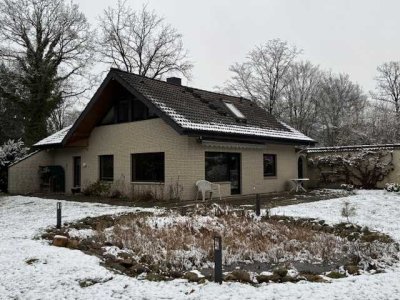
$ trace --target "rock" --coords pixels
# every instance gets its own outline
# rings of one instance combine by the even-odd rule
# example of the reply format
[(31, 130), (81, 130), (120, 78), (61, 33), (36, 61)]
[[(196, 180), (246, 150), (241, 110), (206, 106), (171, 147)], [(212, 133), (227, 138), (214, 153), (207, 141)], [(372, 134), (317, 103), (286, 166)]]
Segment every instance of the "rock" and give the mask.
[(55, 237), (54, 235), (53, 244), (55, 246), (62, 247), (66, 247), (68, 243), (68, 238), (66, 236), (56, 235)]
[(278, 268), (274, 270), (273, 269), (273, 274), (274, 274), (282, 278), (286, 276), (288, 272), (288, 270), (283, 268)]
[(334, 271), (331, 272), (326, 275), (326, 276), (334, 279), (337, 279), (346, 277), (346, 274)]
[(143, 273), (148, 271), (148, 268), (142, 264), (138, 263), (136, 264), (135, 264), (130, 268), (130, 272), (134, 275), (139, 275)]
[(272, 279), (273, 275), (265, 275), (259, 274), (261, 275), (256, 276), (257, 282), (260, 283), (267, 283), (271, 281), (276, 281)]
[(183, 273), (179, 271), (171, 271), (167, 274), (171, 277), (174, 278), (181, 278), (183, 275)]
[(66, 246), (67, 247), (73, 249), (77, 249), (79, 245), (79, 240), (68, 240), (68, 242)]
[(200, 282), (200, 280), (204, 279), (204, 275), (202, 275), (199, 271), (195, 270), (187, 272), (186, 272), (183, 277), (183, 278), (188, 280), (190, 282)]
[(166, 277), (162, 275), (155, 273), (149, 273), (146, 275), (146, 279), (150, 281), (162, 281), (166, 280)]
[(120, 265), (124, 267), (125, 268), (130, 269), (134, 264), (135, 263), (133, 259), (129, 258), (125, 258), (127, 259), (122, 259), (124, 260), (120, 261)]
[(237, 281), (246, 283), (250, 283), (254, 282), (251, 279), (250, 275), (247, 271), (238, 269), (233, 271), (232, 272), (227, 274), (224, 279), (226, 281)]
[(359, 275), (359, 270), (358, 266), (354, 265), (347, 265), (346, 264), (345, 269), (349, 274), (354, 275)]

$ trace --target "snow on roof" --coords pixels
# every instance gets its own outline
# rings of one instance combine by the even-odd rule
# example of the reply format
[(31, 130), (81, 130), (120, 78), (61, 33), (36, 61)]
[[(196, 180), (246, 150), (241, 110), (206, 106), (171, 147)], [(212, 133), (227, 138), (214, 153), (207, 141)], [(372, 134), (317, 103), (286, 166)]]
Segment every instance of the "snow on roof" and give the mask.
[(382, 150), (384, 149), (389, 150), (397, 148), (400, 148), (400, 144), (378, 144), (374, 145), (355, 145), (345, 146), (323, 147), (308, 148), (306, 153), (315, 153), (334, 152), (343, 152), (350, 151), (371, 150)]
[(178, 125), (185, 129), (204, 131), (228, 133), (233, 134), (242, 134), (254, 136), (276, 138), (280, 139), (295, 140), (314, 142), (313, 139), (303, 134), (297, 130), (282, 122), (278, 121), (288, 131), (270, 128), (270, 129), (247, 124), (226, 124), (222, 122), (195, 122), (188, 119), (183, 115), (178, 113), (173, 109), (157, 99), (152, 98), (153, 102), (164, 112), (170, 116)]
[(73, 126), (71, 125), (72, 126), (68, 126), (61, 130), (41, 140), (32, 146), (38, 147), (37, 146), (53, 145), (61, 143), (71, 127)]

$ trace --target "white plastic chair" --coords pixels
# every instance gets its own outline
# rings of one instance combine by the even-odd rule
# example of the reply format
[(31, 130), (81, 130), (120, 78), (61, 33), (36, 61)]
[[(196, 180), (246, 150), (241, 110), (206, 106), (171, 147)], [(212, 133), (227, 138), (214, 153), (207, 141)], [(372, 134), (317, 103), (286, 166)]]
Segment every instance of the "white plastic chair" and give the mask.
[(198, 180), (196, 183), (197, 188), (198, 190), (196, 196), (196, 200), (197, 202), (199, 192), (201, 192), (202, 196), (202, 200), (205, 201), (207, 192), (210, 192), (210, 199), (212, 199), (212, 194), (215, 187), (218, 192), (218, 193), (220, 200), (222, 200), (221, 195), (220, 186), (219, 184), (215, 184), (205, 180)]

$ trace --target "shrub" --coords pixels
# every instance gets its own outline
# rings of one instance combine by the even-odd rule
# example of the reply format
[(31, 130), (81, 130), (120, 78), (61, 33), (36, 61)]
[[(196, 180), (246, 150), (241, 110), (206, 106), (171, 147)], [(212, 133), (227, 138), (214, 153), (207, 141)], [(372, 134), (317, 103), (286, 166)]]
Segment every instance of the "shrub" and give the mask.
[(85, 187), (82, 191), (83, 194), (87, 196), (107, 197), (108, 197), (110, 192), (110, 184), (99, 181), (95, 181), (97, 182), (92, 183)]
[(0, 147), (0, 192), (6, 192), (8, 184), (8, 167), (14, 162), (20, 159), (27, 154), (28, 148), (24, 147), (24, 143), (20, 140), (16, 141), (12, 140), (9, 140)]
[(400, 190), (400, 184), (396, 183), (386, 183), (384, 189), (389, 192), (399, 192)]
[(350, 223), (350, 217), (352, 217), (356, 215), (356, 210), (355, 206), (351, 206), (349, 202), (345, 201), (347, 202), (344, 202), (341, 212), (341, 215), (346, 218), (348, 223)]
[(340, 187), (345, 190), (350, 192), (354, 190), (354, 186), (351, 184), (341, 184)]

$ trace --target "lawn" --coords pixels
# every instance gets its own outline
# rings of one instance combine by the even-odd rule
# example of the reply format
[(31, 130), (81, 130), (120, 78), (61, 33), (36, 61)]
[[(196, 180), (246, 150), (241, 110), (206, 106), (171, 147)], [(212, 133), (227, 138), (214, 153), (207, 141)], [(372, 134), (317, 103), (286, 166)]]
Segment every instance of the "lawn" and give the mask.
[[(16, 196), (0, 198), (0, 272), (2, 276), (0, 280), (0, 294), (2, 298), (31, 299), (54, 299), (58, 298), (73, 299), (152, 299), (156, 298), (171, 299), (267, 299), (392, 299), (400, 294), (400, 267), (396, 262), (391, 266), (385, 266), (385, 273), (371, 275), (366, 274), (333, 280), (329, 283), (313, 283), (302, 281), (298, 283), (265, 283), (257, 287), (245, 284), (231, 282), (220, 285), (210, 282), (203, 284), (190, 283), (182, 279), (169, 281), (153, 282), (120, 275), (101, 266), (98, 257), (87, 255), (80, 251), (50, 246), (46, 240), (38, 239), (46, 228), (55, 224), (55, 200)], [(399, 207), (400, 195), (383, 191), (360, 191), (354, 196), (274, 208), (271, 213), (290, 216), (318, 218), (332, 224), (345, 221), (340, 213), (344, 200), (357, 207), (352, 221), (360, 225), (384, 232), (395, 240), (400, 241)], [(156, 213), (164, 214), (160, 210), (121, 207), (92, 203), (63, 202), (63, 217), (65, 221), (71, 222), (87, 217), (94, 217), (105, 214), (125, 212)], [(82, 288), (84, 280), (98, 283)]]

